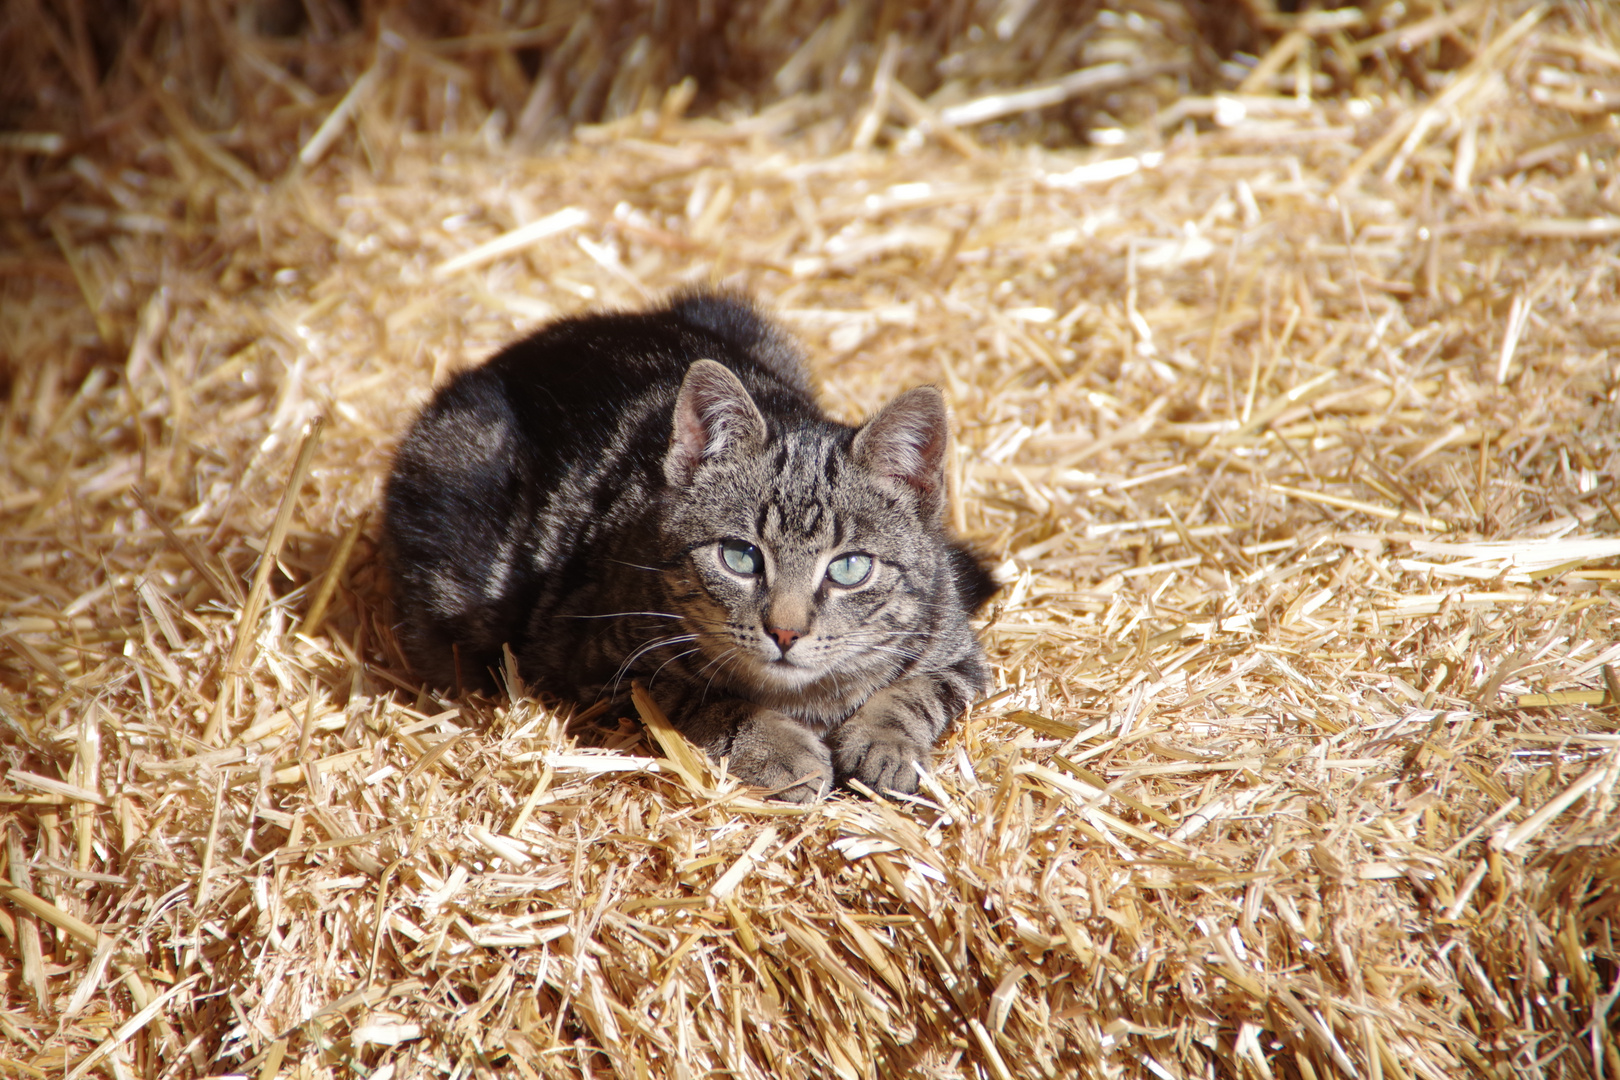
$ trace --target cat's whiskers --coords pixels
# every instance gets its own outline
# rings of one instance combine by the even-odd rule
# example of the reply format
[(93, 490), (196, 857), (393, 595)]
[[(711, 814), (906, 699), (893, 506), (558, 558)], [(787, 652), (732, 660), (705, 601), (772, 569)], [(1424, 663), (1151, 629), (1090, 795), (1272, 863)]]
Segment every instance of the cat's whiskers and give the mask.
[(925, 651), (890, 643), (890, 638), (886, 636), (865, 641), (845, 639), (843, 643), (850, 646), (829, 669), (835, 676), (840, 670), (852, 666), (852, 662), (864, 659), (876, 661), (882, 658), (882, 663), (869, 663), (858, 666), (869, 682), (874, 676), (885, 682), (890, 681), (907, 668), (923, 660), (926, 655)]
[(699, 646), (672, 655), (647, 676), (647, 687), (650, 692), (658, 676), (666, 666), (675, 661), (695, 653), (700, 653), (703, 649)]
[(912, 639), (928, 639), (930, 635), (917, 631), (873, 630), (846, 631), (834, 639), (829, 639), (828, 646), (838, 646), (846, 651)]
[(646, 654), (665, 647), (693, 642), (700, 642), (697, 647), (666, 659), (649, 677), (649, 685), (652, 678), (673, 660), (702, 650), (702, 643), (705, 633), (712, 635), (715, 628), (713, 621), (685, 616), (672, 615), (671, 618), (685, 618), (687, 622), (696, 624), (696, 632), (668, 636), (643, 643), (632, 651), (620, 665), (613, 679), (616, 694), (618, 686), (636, 661)]
[(666, 612), (648, 611), (631, 611), (595, 614), (558, 615), (553, 617), (561, 619), (601, 619), (641, 616), (672, 619), (680, 619), (684, 617), (679, 614)]
[(922, 659), (922, 654), (894, 647), (884, 646), (872, 646), (867, 650), (871, 654), (880, 654), (897, 657), (906, 662), (901, 667), (917, 662)]
[(609, 558), (603, 561), (609, 562), (629, 568), (644, 570), (655, 573), (665, 573), (671, 567), (656, 567), (633, 563), (622, 560)]
[[(928, 641), (931, 635), (918, 632), (901, 632), (862, 636), (850, 634), (841, 639), (840, 643), (850, 650), (861, 650), (885, 648), (910, 648), (907, 642), (915, 640)], [(921, 658), (925, 653), (919, 649), (915, 654), (916, 658)]]
[(618, 694), (620, 685), (636, 660), (650, 652), (673, 645), (683, 644), (699, 640), (700, 634), (690, 633), (656, 639), (646, 643), (636, 649), (620, 664), (611, 681), (614, 687), (614, 695)]
[(839, 666), (835, 665), (829, 669), (830, 680), (833, 686), (834, 692), (841, 701), (847, 696), (843, 687), (843, 681), (842, 676), (844, 673)]
[(708, 663), (697, 670), (696, 674), (700, 675), (711, 668), (715, 669), (709, 676), (700, 699), (700, 703), (707, 700), (708, 693), (717, 677), (722, 673), (726, 664), (742, 651), (733, 645), (710, 659)]
[(837, 643), (843, 645), (852, 645), (861, 647), (920, 639), (926, 639), (930, 636), (924, 633), (911, 631), (857, 630), (844, 633), (837, 639)]

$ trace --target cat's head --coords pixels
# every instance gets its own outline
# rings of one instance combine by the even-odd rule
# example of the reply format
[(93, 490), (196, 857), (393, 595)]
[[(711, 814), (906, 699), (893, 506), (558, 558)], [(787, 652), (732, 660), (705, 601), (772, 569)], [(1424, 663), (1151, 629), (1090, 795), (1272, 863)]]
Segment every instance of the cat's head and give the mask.
[(939, 391), (925, 386), (900, 395), (857, 430), (816, 417), (773, 430), (737, 376), (719, 363), (702, 359), (692, 366), (678, 394), (664, 469), (667, 484), (661, 522), (672, 602), (700, 649), (683, 663), (688, 671), (769, 707), (812, 721), (831, 722), (932, 648), (936, 627), (963, 620), (944, 525), (948, 416)]

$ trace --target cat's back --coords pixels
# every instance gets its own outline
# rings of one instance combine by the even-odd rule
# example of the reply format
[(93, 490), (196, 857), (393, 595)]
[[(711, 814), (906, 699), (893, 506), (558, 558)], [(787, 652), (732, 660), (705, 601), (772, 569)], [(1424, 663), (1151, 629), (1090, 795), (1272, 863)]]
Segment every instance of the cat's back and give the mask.
[(592, 314), (564, 319), (507, 348), (476, 371), (499, 382), (521, 429), (537, 437), (554, 436), (566, 446), (604, 446), (624, 433), (626, 424), (651, 421), (660, 430), (657, 449), (662, 455), (669, 414), (682, 379), (696, 359), (714, 359), (727, 366), (763, 401), (797, 408), (811, 403), (811, 392), (802, 362), (795, 347), (745, 299), (719, 292), (682, 295), (665, 308), (643, 313)]
[(398, 459), (406, 474), (454, 473), (471, 469), (480, 485), (500, 484), (496, 473), (507, 473), (506, 483), (550, 491), (570, 477), (617, 487), (642, 480), (656, 484), (669, 435), (671, 409), (686, 371), (699, 359), (715, 359), (735, 372), (768, 415), (780, 418), (819, 415), (797, 348), (746, 299), (727, 293), (693, 292), (651, 312), (586, 314), (562, 319), (510, 345), (480, 365), (460, 373), (434, 395), (402, 446)]

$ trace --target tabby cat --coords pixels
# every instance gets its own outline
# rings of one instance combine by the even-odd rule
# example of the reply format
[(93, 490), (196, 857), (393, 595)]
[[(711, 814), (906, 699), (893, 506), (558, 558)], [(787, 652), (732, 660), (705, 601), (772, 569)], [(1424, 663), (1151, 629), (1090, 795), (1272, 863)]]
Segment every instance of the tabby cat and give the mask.
[(399, 642), (417, 674), (439, 687), (492, 689), (506, 643), (526, 683), (582, 703), (624, 699), (637, 678), (682, 731), (744, 781), (775, 790), (777, 798), (804, 803), (851, 777), (875, 789), (911, 793), (940, 733), (990, 684), (986, 663), (968, 620), (994, 589), (980, 562), (945, 530), (947, 415), (940, 393), (928, 386), (906, 391), (857, 429), (830, 419), (816, 405), (795, 345), (741, 297), (698, 292), (642, 314), (602, 314), (561, 320), (452, 379), (420, 414), (400, 448), (386, 491), (385, 547), (393, 582)]

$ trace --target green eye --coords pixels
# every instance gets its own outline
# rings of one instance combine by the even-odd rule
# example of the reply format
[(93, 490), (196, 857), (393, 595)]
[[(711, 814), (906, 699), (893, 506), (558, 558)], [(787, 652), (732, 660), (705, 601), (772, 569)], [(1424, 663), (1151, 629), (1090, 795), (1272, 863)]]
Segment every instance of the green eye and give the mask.
[(734, 539), (721, 541), (720, 548), (721, 556), (727, 567), (741, 575), (754, 576), (763, 572), (764, 566), (763, 555), (757, 547), (745, 541)]
[(841, 586), (855, 586), (866, 580), (871, 571), (873, 559), (870, 555), (859, 553), (850, 553), (839, 556), (829, 563), (827, 573), (828, 579)]

